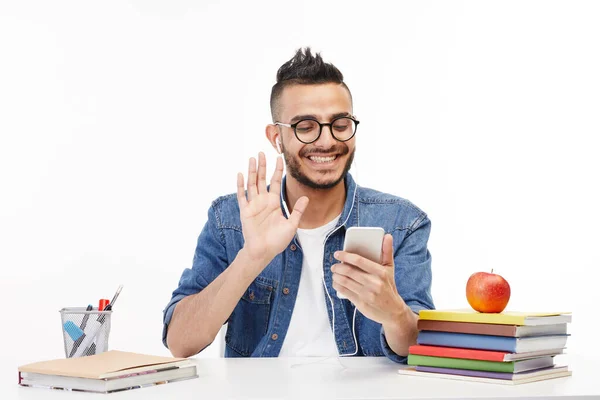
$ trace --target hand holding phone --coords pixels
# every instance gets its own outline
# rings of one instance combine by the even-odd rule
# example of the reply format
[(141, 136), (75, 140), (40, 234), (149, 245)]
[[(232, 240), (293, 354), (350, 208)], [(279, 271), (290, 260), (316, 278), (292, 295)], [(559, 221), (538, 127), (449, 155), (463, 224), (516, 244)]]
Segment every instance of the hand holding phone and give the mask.
[[(381, 263), (383, 239), (385, 234), (384, 228), (379, 227), (351, 227), (346, 230), (343, 251), (356, 254), (375, 262)], [(346, 297), (338, 293), (338, 298), (345, 299)]]

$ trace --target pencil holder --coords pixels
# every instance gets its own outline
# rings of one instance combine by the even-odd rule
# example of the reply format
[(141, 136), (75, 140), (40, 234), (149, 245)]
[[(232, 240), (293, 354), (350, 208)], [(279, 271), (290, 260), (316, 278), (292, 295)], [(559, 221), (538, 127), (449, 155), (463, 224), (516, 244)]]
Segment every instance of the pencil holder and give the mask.
[(96, 309), (88, 310), (83, 307), (73, 307), (60, 309), (65, 354), (67, 358), (87, 356), (101, 353), (108, 350), (108, 341), (109, 337), (112, 311), (99, 311)]

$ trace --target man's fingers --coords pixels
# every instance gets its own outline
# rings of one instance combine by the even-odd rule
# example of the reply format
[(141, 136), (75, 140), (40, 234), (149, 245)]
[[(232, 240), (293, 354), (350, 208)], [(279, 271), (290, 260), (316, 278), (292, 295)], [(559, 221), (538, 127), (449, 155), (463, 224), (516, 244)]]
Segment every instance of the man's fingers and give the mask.
[(393, 251), (394, 253), (393, 244), (393, 236), (387, 233), (384, 237), (382, 247), (382, 266), (394, 267), (394, 260)]
[(270, 182), (270, 192), (275, 194), (280, 195), (281, 189), (281, 184), (283, 172), (283, 161), (281, 157), (278, 157), (276, 163), (276, 167)]
[(257, 187), (257, 171), (256, 162), (255, 158), (251, 157), (249, 161), (248, 174), (248, 190), (247, 188), (248, 196), (248, 200), (251, 201), (258, 194)]
[(347, 264), (342, 263), (338, 264), (334, 264), (331, 268), (333, 273), (345, 276), (357, 282), (362, 285), (369, 286), (373, 286), (374, 282), (376, 278), (371, 274), (365, 272), (361, 269), (354, 266)]
[(348, 300), (356, 306), (361, 300), (360, 296), (356, 293), (352, 291), (344, 286), (334, 281), (332, 284), (333, 289), (335, 290), (338, 295), (342, 295)]
[(248, 203), (245, 192), (244, 183), (244, 178), (242, 173), (238, 173), (237, 176), (237, 198), (240, 210), (244, 209)]
[(302, 215), (304, 212), (309, 202), (309, 198), (305, 196), (301, 196), (296, 202), (294, 206), (294, 208), (291, 215), (290, 215), (289, 219), (296, 229), (299, 225)]
[(342, 262), (359, 268), (367, 273), (375, 275), (382, 277), (384, 274), (384, 268), (378, 263), (372, 261), (357, 254), (342, 251), (338, 251), (334, 253), (334, 257), (338, 260)]
[(359, 295), (363, 294), (367, 288), (363, 285), (355, 280), (345, 275), (340, 274), (336, 273), (333, 273), (332, 276), (333, 281), (341, 285), (355, 293)]
[(266, 183), (266, 160), (265, 156), (263, 152), (259, 152), (258, 165), (258, 193), (265, 193), (267, 192)]

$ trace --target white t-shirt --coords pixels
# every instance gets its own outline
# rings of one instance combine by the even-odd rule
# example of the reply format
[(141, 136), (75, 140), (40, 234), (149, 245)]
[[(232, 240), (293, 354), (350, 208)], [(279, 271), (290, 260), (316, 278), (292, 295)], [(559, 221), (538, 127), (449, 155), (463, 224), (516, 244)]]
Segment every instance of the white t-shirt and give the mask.
[(335, 219), (323, 226), (313, 229), (297, 229), (297, 235), (303, 254), (303, 260), (299, 288), (289, 327), (284, 340), (279, 356), (285, 357), (304, 356), (330, 356), (339, 354), (337, 349), (329, 321), (327, 310), (330, 305), (329, 300), (326, 296), (322, 278), (323, 271), (324, 241), (330, 231), (334, 229), (341, 215), (338, 215)]

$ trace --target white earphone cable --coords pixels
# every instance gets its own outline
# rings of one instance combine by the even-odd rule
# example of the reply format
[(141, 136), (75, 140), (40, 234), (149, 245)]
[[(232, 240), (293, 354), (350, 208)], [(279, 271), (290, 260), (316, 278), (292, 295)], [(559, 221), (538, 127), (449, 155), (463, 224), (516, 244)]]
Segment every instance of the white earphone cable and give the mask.
[[(322, 283), (331, 307), (332, 315), (332, 333), (334, 336), (334, 342), (337, 342), (335, 336), (335, 309), (333, 301), (326, 284), (324, 277), (324, 271), (322, 268)], [(354, 352), (346, 354), (339, 354), (340, 357), (352, 356), (358, 354), (358, 342), (356, 336), (355, 326), (357, 309), (354, 307), (352, 326), (352, 331), (355, 347)], [(280, 192), (281, 200), (287, 217), (289, 218), (290, 214), (286, 203), (283, 197), (284, 190), (283, 183), (283, 178), (281, 182)], [(343, 223), (328, 233), (324, 241), (324, 246), (329, 237), (342, 226), (346, 224), (351, 214), (350, 212), (349, 213)], [(352, 197), (352, 203), (350, 209), (350, 211), (353, 209), (356, 196), (356, 190), (358, 189), (358, 185), (356, 185)], [(358, 221), (358, 225), (360, 226), (360, 221)], [(284, 171), (285, 169), (285, 161), (284, 163)], [(358, 212), (358, 204), (357, 206), (357, 214)]]

